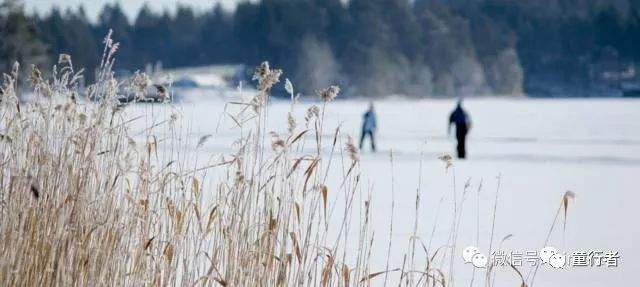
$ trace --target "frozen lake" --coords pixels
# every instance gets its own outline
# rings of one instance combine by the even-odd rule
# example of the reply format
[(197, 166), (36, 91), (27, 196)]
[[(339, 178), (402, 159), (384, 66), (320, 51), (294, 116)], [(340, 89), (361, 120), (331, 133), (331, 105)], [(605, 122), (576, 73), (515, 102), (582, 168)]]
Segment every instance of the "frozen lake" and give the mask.
[[(534, 286), (631, 286), (640, 267), (640, 248), (634, 244), (640, 239), (640, 228), (635, 221), (640, 215), (636, 202), (640, 198), (637, 178), (640, 174), (640, 101), (631, 99), (513, 99), (484, 98), (466, 100), (464, 105), (474, 123), (468, 141), (468, 160), (455, 162), (449, 171), (437, 157), (444, 153), (455, 153), (454, 140), (446, 134), (448, 114), (455, 106), (455, 100), (386, 100), (376, 102), (379, 127), (378, 152), (374, 154), (365, 147), (361, 162), (364, 186), (372, 188), (376, 241), (372, 270), (383, 270), (386, 264), (389, 226), (391, 220), (392, 184), (390, 154), (393, 150), (393, 181), (395, 205), (390, 267), (401, 267), (414, 225), (416, 189), (420, 186), (421, 202), (417, 235), (434, 249), (447, 244), (451, 226), (454, 189), (459, 200), (468, 179), (471, 191), (460, 209), (461, 221), (456, 247), (454, 285), (469, 286), (474, 266), (465, 263), (460, 255), (463, 247), (476, 244), (476, 233), (480, 235), (477, 248), (486, 253), (489, 245), (494, 199), (500, 178), (493, 250), (508, 233), (514, 235), (503, 244), (501, 250), (518, 252), (537, 251), (542, 247), (563, 195), (567, 189), (576, 193), (576, 198), (569, 206), (566, 229), (563, 235), (562, 214), (548, 244), (564, 252), (617, 251), (621, 257), (618, 267), (568, 267), (558, 270), (545, 265), (539, 268)], [(221, 100), (177, 104), (188, 131), (185, 135), (196, 139), (208, 133), (214, 136), (205, 144), (203, 157), (230, 152), (229, 146), (238, 133), (229, 129), (229, 119), (219, 123), (225, 103)], [(358, 138), (362, 114), (367, 108), (367, 101), (334, 101), (328, 108), (325, 137), (329, 138), (338, 124), (342, 124), (342, 131)], [(274, 101), (269, 108), (269, 129), (281, 132), (286, 129), (286, 113), (291, 109), (288, 101)], [(510, 269), (498, 267), (495, 286), (517, 286), (519, 280)], [(168, 115), (161, 107), (132, 107), (133, 113), (151, 109), (156, 117)], [(474, 286), (485, 286), (484, 277), (475, 274)], [(295, 113), (301, 116), (311, 103), (301, 103)], [(525, 263), (520, 269), (526, 278), (530, 268)], [(481, 180), (483, 189), (475, 193)], [(382, 283), (381, 279), (375, 279), (372, 284)], [(425, 261), (416, 259), (417, 266)]]

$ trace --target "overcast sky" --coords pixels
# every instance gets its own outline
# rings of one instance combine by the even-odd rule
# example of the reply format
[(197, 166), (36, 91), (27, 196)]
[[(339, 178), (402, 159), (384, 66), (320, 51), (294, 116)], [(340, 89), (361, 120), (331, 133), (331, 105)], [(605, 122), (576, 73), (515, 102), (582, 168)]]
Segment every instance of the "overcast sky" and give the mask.
[(147, 2), (154, 11), (160, 11), (167, 9), (173, 12), (177, 3), (189, 5), (201, 11), (213, 7), (216, 3), (220, 3), (226, 8), (233, 9), (237, 3), (248, 0), (24, 0), (26, 12), (30, 13), (34, 11), (40, 14), (46, 14), (52, 7), (56, 6), (62, 9), (69, 7), (75, 8), (82, 4), (84, 7), (90, 20), (95, 21), (102, 7), (107, 3), (112, 3), (119, 2), (125, 11), (130, 20), (134, 18), (142, 5)]

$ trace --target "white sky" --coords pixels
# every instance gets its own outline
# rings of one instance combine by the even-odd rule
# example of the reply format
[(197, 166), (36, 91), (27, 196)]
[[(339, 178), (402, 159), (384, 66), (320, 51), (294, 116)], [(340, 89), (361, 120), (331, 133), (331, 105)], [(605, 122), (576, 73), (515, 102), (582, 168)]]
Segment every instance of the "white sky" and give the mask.
[(219, 2), (227, 9), (233, 9), (237, 3), (243, 2), (249, 0), (24, 0), (26, 13), (36, 12), (39, 14), (47, 14), (52, 7), (56, 6), (62, 9), (69, 7), (74, 9), (82, 4), (90, 20), (95, 21), (103, 6), (107, 3), (112, 3), (119, 2), (127, 15), (130, 21), (137, 15), (139, 9), (146, 1), (153, 10), (159, 12), (166, 9), (172, 12), (175, 11), (176, 4), (179, 3), (191, 6), (199, 12), (212, 7)]

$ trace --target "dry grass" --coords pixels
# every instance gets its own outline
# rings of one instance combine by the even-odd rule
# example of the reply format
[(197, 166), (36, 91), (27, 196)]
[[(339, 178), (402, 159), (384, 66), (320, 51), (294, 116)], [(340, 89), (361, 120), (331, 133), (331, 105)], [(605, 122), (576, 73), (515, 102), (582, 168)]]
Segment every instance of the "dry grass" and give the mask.
[[(350, 226), (345, 219), (339, 233), (330, 243), (327, 239), (329, 215), (328, 193), (346, 193), (346, 213), (350, 213), (359, 187), (359, 175), (356, 151), (349, 145), (349, 153), (354, 160), (346, 167), (342, 185), (329, 188), (326, 182), (328, 170), (340, 168), (332, 158), (342, 147), (338, 145), (342, 135), (336, 130), (330, 158), (322, 157), (320, 139), (324, 111), (313, 107), (307, 114), (305, 128), (296, 127), (296, 120), (290, 116), (288, 132), (265, 137), (266, 104), (271, 86), (279, 81), (280, 71), (270, 69), (266, 62), (256, 71), (259, 93), (250, 102), (230, 103), (241, 108), (229, 114), (245, 132), (234, 144), (234, 151), (214, 166), (199, 167), (173, 147), (180, 134), (175, 125), (175, 115), (136, 134), (131, 131), (132, 120), (118, 105), (116, 97), (119, 90), (143, 91), (150, 84), (147, 76), (137, 73), (132, 80), (117, 82), (111, 70), (117, 45), (107, 36), (105, 51), (97, 81), (80, 97), (77, 81), (82, 75), (75, 71), (69, 56), (64, 56), (48, 82), (35, 67), (30, 82), (36, 100), (26, 103), (19, 100), (17, 71), (5, 77), (1, 105), (0, 181), (2, 188), (0, 195), (0, 253), (0, 286), (94, 286), (107, 285), (130, 286), (179, 286), (228, 285), (232, 286), (355, 285), (368, 275), (370, 233), (365, 225), (359, 226), (361, 237), (355, 261), (348, 266), (344, 257), (351, 253), (342, 237)], [(202, 189), (209, 168), (221, 168), (226, 175), (211, 191)], [(314, 146), (318, 149), (310, 154), (302, 154), (304, 144)], [(160, 129), (169, 131), (170, 138), (161, 138), (154, 133)], [(203, 192), (213, 193), (213, 201), (205, 202)], [(206, 136), (199, 139), (196, 150), (210, 138)], [(331, 88), (327, 96), (336, 97), (338, 89)]]
[[(189, 160), (178, 147), (181, 133), (176, 114), (168, 115), (164, 121), (151, 123), (142, 132), (134, 133), (130, 124), (139, 118), (130, 119), (115, 99), (120, 89), (143, 91), (149, 84), (149, 77), (137, 73), (132, 80), (118, 82), (113, 75), (113, 56), (119, 46), (107, 36), (98, 80), (81, 94), (77, 84), (83, 73), (74, 70), (70, 56), (64, 54), (49, 81), (34, 67), (29, 80), (35, 99), (27, 103), (19, 100), (17, 65), (12, 75), (5, 75), (0, 106), (0, 286), (291, 286), (295, 285), (356, 286), (386, 283), (411, 286), (452, 286), (457, 234), (466, 187), (461, 202), (454, 201), (454, 214), (449, 244), (433, 249), (418, 237), (418, 211), (420, 207), (420, 186), (416, 194), (416, 219), (403, 266), (387, 266), (387, 270), (370, 270), (374, 237), (371, 225), (371, 190), (361, 185), (358, 150), (351, 139), (336, 128), (331, 142), (322, 142), (325, 111), (340, 90), (332, 86), (317, 93), (324, 104), (307, 109), (304, 119), (295, 119), (290, 112), (286, 116), (288, 126), (280, 133), (268, 131), (265, 124), (268, 114), (269, 91), (283, 73), (264, 63), (255, 72), (259, 93), (249, 101), (229, 103), (227, 115), (242, 131), (231, 152), (216, 163), (201, 166)], [(211, 188), (204, 188), (207, 170), (219, 168), (225, 176)], [(327, 182), (329, 172), (337, 170), (343, 175), (338, 184)], [(211, 137), (207, 134), (194, 143), (196, 152)], [(292, 98), (292, 111), (296, 108), (292, 84), (287, 81), (287, 88)], [(416, 257), (426, 258), (424, 267), (415, 263)], [(388, 274), (399, 273), (398, 282), (392, 282)], [(451, 157), (443, 157), (447, 170), (452, 164)], [(157, 136), (158, 129), (165, 131), (168, 137)], [(356, 234), (356, 240), (346, 240), (349, 233)], [(339, 198), (344, 201), (338, 205), (330, 198)], [(341, 212), (332, 212), (337, 205), (344, 208)], [(447, 276), (442, 266), (451, 266)]]

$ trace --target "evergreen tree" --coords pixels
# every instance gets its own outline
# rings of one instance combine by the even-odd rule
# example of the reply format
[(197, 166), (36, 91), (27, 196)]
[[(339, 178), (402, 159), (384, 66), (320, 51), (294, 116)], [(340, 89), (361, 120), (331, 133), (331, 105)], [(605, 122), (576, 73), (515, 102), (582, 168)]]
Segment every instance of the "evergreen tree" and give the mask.
[(133, 65), (139, 69), (148, 64), (154, 63), (158, 61), (168, 64), (171, 62), (171, 38), (170, 33), (171, 19), (167, 12), (162, 15), (154, 14), (146, 3), (138, 13), (133, 28), (133, 44), (136, 50), (136, 56)]
[(51, 13), (43, 19), (38, 20), (39, 32), (40, 37), (48, 47), (47, 52), (51, 64), (57, 60), (58, 56), (62, 53), (72, 55), (72, 61), (77, 70), (85, 69), (84, 75), (88, 80), (92, 79), (94, 70), (97, 65), (98, 57), (98, 40), (93, 36), (92, 27), (88, 21), (83, 7), (79, 7), (76, 13), (69, 9), (65, 11), (64, 15), (56, 8), (52, 9)]
[(118, 67), (121, 69), (137, 69), (141, 68), (133, 65), (136, 57), (135, 48), (133, 38), (131, 33), (132, 29), (128, 19), (124, 13), (120, 5), (116, 2), (115, 4), (106, 4), (103, 8), (98, 18), (98, 22), (95, 28), (96, 37), (99, 39), (103, 39), (109, 32), (110, 29), (113, 33), (112, 38), (116, 41), (120, 43), (117, 59)]
[(0, 39), (2, 39), (0, 43), (0, 73), (6, 73), (10, 72), (15, 62), (21, 63), (23, 73), (29, 71), (30, 65), (42, 66), (46, 61), (46, 51), (45, 46), (38, 37), (35, 24), (30, 19), (25, 16), (22, 4), (16, 0), (4, 0), (0, 5)]
[(171, 57), (168, 66), (187, 66), (201, 64), (197, 59), (201, 58), (198, 40), (199, 40), (200, 19), (197, 19), (193, 11), (190, 7), (178, 4), (176, 15), (172, 20), (170, 27), (169, 42), (171, 46)]
[(398, 93), (417, 95), (444, 95), (475, 94), (488, 92), (517, 94), (521, 91), (537, 94), (553, 93), (578, 94), (604, 86), (615, 87), (615, 83), (603, 80), (601, 74), (617, 75), (624, 72), (624, 78), (634, 77), (633, 68), (640, 60), (640, 2), (631, 0), (550, 0), (528, 1), (496, 0), (331, 0), (266, 0), (240, 3), (235, 11), (226, 11), (219, 5), (200, 15), (190, 7), (178, 4), (175, 14), (154, 12), (145, 4), (131, 25), (118, 3), (104, 5), (96, 24), (88, 22), (83, 9), (61, 11), (55, 8), (43, 17), (24, 15), (19, 0), (2, 0), (0, 56), (0, 68), (6, 71), (15, 60), (41, 64), (46, 57), (53, 64), (60, 53), (72, 54), (74, 66), (86, 68), (85, 76), (90, 78), (102, 52), (100, 40), (113, 28), (113, 38), (120, 43), (116, 71), (134, 71), (159, 61), (167, 67), (238, 63), (254, 66), (265, 59), (288, 72), (284, 76), (301, 83), (300, 90), (306, 94), (331, 83), (342, 84), (344, 92), (364, 96), (374, 96)]
[(233, 20), (232, 15), (224, 11), (221, 5), (217, 4), (213, 9), (204, 15), (202, 27), (199, 36), (198, 42), (201, 51), (200, 60), (209, 63), (232, 63), (239, 60), (237, 50), (233, 49), (239, 45), (236, 41), (233, 31)]

